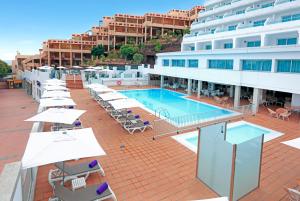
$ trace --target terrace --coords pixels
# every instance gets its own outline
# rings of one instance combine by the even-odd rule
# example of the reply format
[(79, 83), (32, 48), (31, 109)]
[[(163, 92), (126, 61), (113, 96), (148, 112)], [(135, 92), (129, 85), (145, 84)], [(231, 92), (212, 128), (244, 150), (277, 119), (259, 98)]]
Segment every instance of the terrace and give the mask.
[[(180, 144), (168, 136), (153, 141), (154, 130), (149, 130), (139, 134), (130, 135), (97, 104), (89, 95), (86, 89), (81, 90), (71, 90), (71, 95), (73, 99), (77, 104), (77, 108), (87, 110), (87, 112), (81, 117), (84, 127), (92, 127), (99, 143), (108, 155), (95, 158), (100, 162), (106, 173), (105, 178), (94, 173), (87, 179), (88, 185), (107, 181), (115, 193), (118, 200), (191, 200), (218, 197), (215, 193), (197, 179), (195, 175), (196, 171), (196, 154)], [(284, 121), (270, 117), (265, 112), (262, 108), (256, 116), (250, 116), (244, 119), (245, 120), (286, 134), (264, 144), (260, 187), (240, 200), (288, 200), (284, 187), (294, 187), (297, 183), (296, 179), (300, 177), (300, 155), (299, 151), (290, 147), (280, 143), (280, 142), (300, 137), (299, 128), (299, 117), (294, 117), (289, 121)], [(0, 100), (2, 111), (12, 111), (4, 114), (13, 114), (12, 112), (18, 112), (18, 118), (14, 120), (16, 125), (25, 124), (23, 120), (35, 113), (36, 108), (36, 104), (20, 90), (5, 91), (6, 98)], [(54, 166), (48, 165), (39, 168), (35, 193), (35, 201), (47, 201), (52, 194), (52, 189), (48, 182), (48, 171)], [(140, 114), (142, 119), (146, 119), (152, 121), (158, 118), (139, 108), (135, 108), (132, 112)], [(15, 103), (9, 100), (18, 100), (17, 105), (27, 104), (26, 110), (22, 108), (16, 111)], [(10, 134), (11, 124), (4, 124), (7, 128), (2, 129), (8, 137)], [(201, 98), (200, 101), (217, 105), (210, 98)], [(25, 147), (26, 138), (18, 156), (15, 160), (19, 160)], [(26, 123), (28, 127), (22, 131), (26, 136), (30, 131), (30, 124)], [(4, 119), (11, 121), (13, 115), (5, 115)], [(2, 150), (3, 154), (11, 154), (12, 152), (8, 149)], [(16, 137), (11, 136), (12, 138), (10, 142), (15, 142)], [(199, 100), (195, 95), (190, 98)], [(126, 148), (120, 148), (122, 144)], [(134, 89), (133, 85), (130, 89)], [(46, 129), (49, 128), (46, 124)]]

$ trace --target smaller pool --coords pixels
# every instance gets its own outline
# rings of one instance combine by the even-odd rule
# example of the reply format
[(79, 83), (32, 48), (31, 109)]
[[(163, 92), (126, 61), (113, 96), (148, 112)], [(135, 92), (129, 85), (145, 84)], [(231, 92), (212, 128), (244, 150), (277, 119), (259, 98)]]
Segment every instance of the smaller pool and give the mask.
[[(249, 140), (255, 138), (264, 134), (264, 142), (266, 142), (276, 138), (284, 134), (258, 125), (252, 124), (248, 122), (242, 121), (238, 121), (240, 122), (231, 123), (227, 125), (227, 137), (226, 141), (227, 141), (233, 144), (238, 144)], [(198, 133), (199, 132), (195, 131), (193, 132), (171, 137), (188, 148), (195, 152), (197, 151), (198, 139)]]

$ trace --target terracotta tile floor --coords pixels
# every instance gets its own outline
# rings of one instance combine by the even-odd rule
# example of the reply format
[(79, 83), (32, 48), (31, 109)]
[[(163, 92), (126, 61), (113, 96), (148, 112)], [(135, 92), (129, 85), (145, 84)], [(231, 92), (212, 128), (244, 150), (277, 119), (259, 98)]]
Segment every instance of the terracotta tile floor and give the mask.
[(0, 142), (0, 173), (6, 163), (8, 163), (17, 161), (21, 159), (23, 155), (28, 138), (30, 132), (32, 127), (32, 122), (24, 122), (24, 120), (36, 114), (38, 105), (34, 102), (32, 98), (26, 94), (24, 90), (20, 89), (1, 89), (0, 92)]
[[(97, 174), (91, 175), (88, 179), (88, 184), (100, 183), (107, 180), (119, 200), (138, 201), (155, 201), (164, 200), (175, 201), (211, 198), (218, 196), (202, 183), (195, 178), (196, 164), (196, 154), (186, 148), (169, 137), (164, 137), (154, 141), (152, 139), (153, 133), (152, 129), (141, 134), (130, 135), (114, 120), (91, 98), (86, 90), (72, 90), (72, 97), (78, 105), (77, 108), (88, 110), (81, 118), (85, 127), (92, 127), (99, 142), (108, 155), (96, 158), (101, 162), (107, 176), (102, 177)], [(266, 201), (287, 200), (283, 186), (294, 186), (296, 183), (296, 178), (300, 178), (300, 151), (289, 147), (280, 143), (282, 141), (293, 139), (300, 136), (300, 124), (293, 121), (288, 122), (272, 118), (268, 116), (263, 111), (256, 116), (247, 118), (247, 121), (254, 123), (285, 133), (285, 135), (264, 144), (262, 164), (261, 184), (259, 189), (254, 191), (241, 200)], [(52, 192), (51, 188), (47, 181), (48, 172), (52, 165), (39, 167), (35, 201), (46, 201), (51, 196)], [(135, 112), (141, 114), (142, 119), (152, 120), (156, 117), (140, 109), (136, 109)], [(212, 103), (211, 99), (200, 99), (203, 101)], [(121, 150), (119, 145), (125, 145), (125, 149)]]

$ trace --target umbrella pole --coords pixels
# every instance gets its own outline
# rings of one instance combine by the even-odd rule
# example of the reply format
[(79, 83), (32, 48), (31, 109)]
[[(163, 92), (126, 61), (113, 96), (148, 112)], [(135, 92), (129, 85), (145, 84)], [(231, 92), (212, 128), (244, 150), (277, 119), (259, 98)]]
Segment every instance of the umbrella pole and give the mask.
[(63, 187), (64, 185), (64, 180), (65, 179), (64, 172), (64, 160), (63, 163)]

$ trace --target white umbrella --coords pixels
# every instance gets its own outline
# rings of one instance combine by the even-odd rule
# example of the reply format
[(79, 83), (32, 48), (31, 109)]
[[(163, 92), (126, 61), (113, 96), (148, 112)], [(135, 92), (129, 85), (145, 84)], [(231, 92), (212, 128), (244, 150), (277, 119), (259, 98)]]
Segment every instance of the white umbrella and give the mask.
[(56, 107), (71, 106), (75, 106), (76, 104), (72, 99), (66, 98), (49, 98), (45, 99), (40, 99), (40, 106), (43, 107)]
[(54, 67), (44, 66), (40, 66), (42, 67), (38, 67), (38, 69), (43, 70), (48, 70), (53, 68)]
[(88, 72), (95, 72), (97, 70), (93, 69), (86, 69), (83, 71)]
[(99, 94), (99, 96), (102, 100), (107, 101), (121, 99), (125, 99), (129, 98), (124, 95), (120, 93), (116, 93), (112, 92), (113, 93), (109, 93)]
[(86, 68), (88, 69), (94, 69), (96, 67), (90, 66), (88, 67)]
[(58, 69), (66, 69), (66, 67), (60, 66), (58, 67), (56, 68)]
[(109, 88), (93, 88), (92, 90), (96, 93), (102, 93), (111, 92), (115, 92), (116, 90)]
[(57, 79), (49, 79), (44, 82), (46, 83), (65, 83), (65, 81)]
[(74, 66), (71, 68), (78, 69), (82, 69), (82, 67), (78, 66)]
[(38, 122), (60, 123), (63, 124), (73, 124), (82, 114), (86, 112), (85, 110), (70, 109), (58, 108), (51, 108), (34, 116), (30, 118), (25, 120), (25, 121)]
[(98, 66), (93, 68), (96, 70), (103, 70), (103, 67)]
[(44, 90), (51, 91), (65, 90), (66, 91), (69, 89), (64, 86), (54, 85), (48, 85), (44, 87)]
[(117, 110), (129, 108), (139, 107), (143, 107), (143, 105), (134, 99), (121, 99), (119, 100), (109, 101), (109, 102), (112, 106), (113, 108)]
[(78, 129), (65, 131), (49, 132), (31, 133), (27, 144), (25, 152), (22, 159), (22, 165), (23, 169), (25, 169), (44, 165), (53, 163), (66, 161), (80, 158), (93, 157), (97, 156), (106, 155), (105, 151), (102, 148), (95, 137), (92, 128), (87, 128), (85, 129)]
[(45, 91), (42, 96), (42, 98), (69, 98), (71, 97), (70, 92), (62, 91)]

